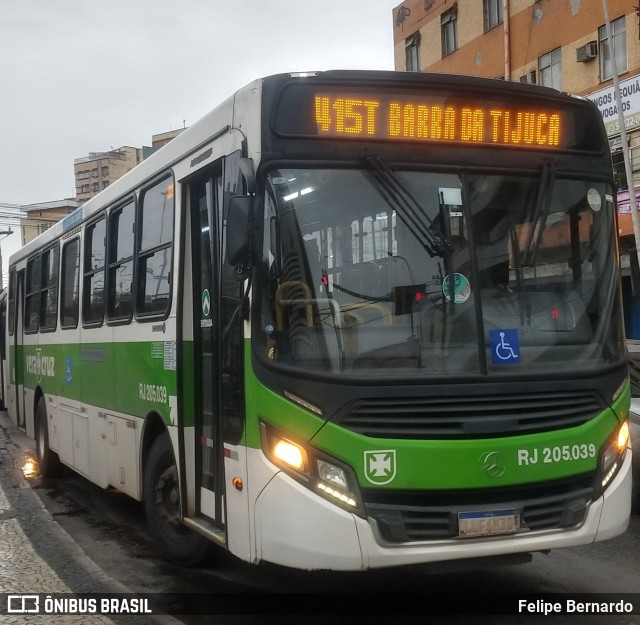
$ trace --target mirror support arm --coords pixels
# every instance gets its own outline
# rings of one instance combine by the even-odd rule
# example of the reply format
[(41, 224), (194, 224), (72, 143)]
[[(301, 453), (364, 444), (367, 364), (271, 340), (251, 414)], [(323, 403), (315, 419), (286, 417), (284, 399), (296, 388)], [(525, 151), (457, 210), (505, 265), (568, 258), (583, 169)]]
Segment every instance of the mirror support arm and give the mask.
[(255, 172), (252, 159), (244, 157), (240, 161), (239, 165), (246, 182), (248, 194), (252, 195), (255, 193), (256, 185), (256, 179)]

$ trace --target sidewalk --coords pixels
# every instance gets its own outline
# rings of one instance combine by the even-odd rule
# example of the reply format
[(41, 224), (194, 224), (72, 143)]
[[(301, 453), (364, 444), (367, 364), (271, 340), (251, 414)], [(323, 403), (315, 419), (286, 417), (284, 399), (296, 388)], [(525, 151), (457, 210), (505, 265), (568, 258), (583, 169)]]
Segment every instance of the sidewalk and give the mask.
[[(33, 442), (14, 428), (5, 412), (0, 412), (0, 593), (126, 593), (127, 589), (104, 573), (51, 517), (25, 479), (21, 467), (33, 457)], [(109, 625), (114, 624), (143, 625), (162, 622), (178, 622), (170, 617), (121, 615), (108, 617), (100, 615), (5, 614), (4, 607), (0, 619), (2, 624), (49, 623), (54, 622), (61, 625)]]

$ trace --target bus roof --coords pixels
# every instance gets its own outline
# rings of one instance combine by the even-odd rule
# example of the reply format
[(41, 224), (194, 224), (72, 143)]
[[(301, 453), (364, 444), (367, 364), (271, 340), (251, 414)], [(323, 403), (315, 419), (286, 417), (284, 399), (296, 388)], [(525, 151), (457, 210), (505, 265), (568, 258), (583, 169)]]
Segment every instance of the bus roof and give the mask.
[(233, 129), (234, 103), (238, 95), (259, 88), (264, 82), (283, 83), (292, 80), (361, 81), (376, 82), (393, 81), (429, 85), (439, 85), (460, 88), (492, 88), (507, 92), (563, 99), (574, 97), (550, 88), (541, 86), (474, 76), (433, 73), (364, 70), (331, 70), (319, 72), (283, 73), (257, 79), (237, 91), (164, 146), (105, 189), (10, 256), (10, 266), (76, 227), (93, 215), (106, 207), (123, 200), (137, 189), (177, 163), (191, 155), (218, 134)]

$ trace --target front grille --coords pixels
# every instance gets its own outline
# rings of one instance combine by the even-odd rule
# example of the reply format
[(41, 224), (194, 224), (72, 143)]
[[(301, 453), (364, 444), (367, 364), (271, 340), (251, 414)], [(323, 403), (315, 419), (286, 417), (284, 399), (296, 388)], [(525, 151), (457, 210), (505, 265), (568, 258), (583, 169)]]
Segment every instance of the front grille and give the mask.
[(364, 506), (368, 517), (376, 521), (381, 535), (386, 542), (401, 543), (454, 538), (458, 536), (458, 513), (502, 509), (512, 509), (520, 513), (521, 525), (520, 532), (566, 528), (578, 525), (583, 522), (589, 502), (593, 499), (594, 473), (568, 480), (532, 486), (521, 486), (495, 490), (449, 491), (444, 494), (436, 492), (389, 492), (368, 490), (363, 493)]
[(605, 407), (594, 392), (582, 391), (528, 393), (496, 396), (412, 397), (361, 399), (350, 405), (336, 420), (341, 426), (367, 436), (380, 438), (431, 439), (486, 438), (492, 437), (529, 434), (552, 431), (582, 425), (597, 416)]

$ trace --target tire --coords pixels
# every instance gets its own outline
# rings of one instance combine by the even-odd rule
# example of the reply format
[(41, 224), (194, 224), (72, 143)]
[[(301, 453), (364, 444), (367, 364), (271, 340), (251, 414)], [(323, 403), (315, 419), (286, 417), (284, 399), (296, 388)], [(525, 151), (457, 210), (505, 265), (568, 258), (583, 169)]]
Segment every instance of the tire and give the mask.
[(41, 477), (47, 478), (58, 477), (63, 473), (64, 467), (59, 458), (58, 454), (52, 451), (49, 446), (48, 422), (45, 401), (41, 396), (36, 407), (35, 422), (35, 431), (36, 453)]
[(210, 543), (207, 539), (184, 525), (180, 519), (180, 499), (177, 469), (169, 435), (165, 432), (153, 443), (145, 465), (143, 485), (143, 500), (148, 526), (159, 551), (164, 558), (174, 563), (184, 566), (194, 566), (202, 562), (208, 555)]

